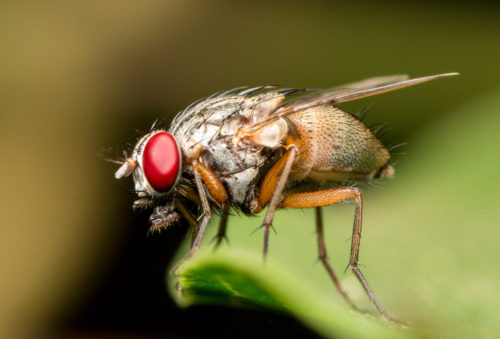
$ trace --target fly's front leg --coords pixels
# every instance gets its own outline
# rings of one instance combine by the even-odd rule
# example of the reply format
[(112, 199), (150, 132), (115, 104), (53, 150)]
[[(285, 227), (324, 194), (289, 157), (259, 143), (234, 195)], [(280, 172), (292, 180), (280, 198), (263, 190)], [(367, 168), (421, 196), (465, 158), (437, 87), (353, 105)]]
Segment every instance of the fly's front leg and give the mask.
[(205, 231), (209, 221), (211, 217), (211, 212), (210, 207), (204, 186), (200, 175), (196, 169), (194, 171), (195, 180), (202, 205), (204, 215), (200, 226), (198, 230), (197, 234), (189, 252), (185, 259), (186, 260), (193, 256), (196, 251), (199, 247)]
[[(211, 211), (205, 186), (213, 199), (222, 206), (226, 206), (228, 198), (226, 190), (220, 181), (213, 172), (197, 160), (193, 160), (192, 165), (196, 184), (204, 215), (195, 237), (190, 250), (186, 257), (185, 256), (184, 261), (192, 257), (199, 247), (207, 226), (211, 217)], [(179, 265), (174, 268), (174, 275), (177, 272)]]
[(291, 169), (296, 157), (297, 149), (294, 145), (289, 145), (287, 151), (270, 170), (264, 179), (261, 188), (259, 198), (259, 205), (263, 206), (270, 200), (269, 206), (264, 218), (262, 225), (264, 228), (264, 237), (263, 254), (265, 259), (268, 249), (269, 230), (272, 226), (272, 221), (277, 208), (280, 202), (282, 193), (289, 176)]
[(199, 247), (205, 231), (209, 221), (211, 217), (211, 212), (206, 193), (205, 189), (203, 185), (201, 177), (195, 168), (194, 172), (195, 180), (202, 206), (204, 215), (201, 224), (198, 229), (197, 233), (192, 242), (190, 250), (185, 258), (178, 264), (174, 267), (173, 271), (174, 275), (177, 275), (178, 268), (182, 263), (192, 257), (195, 253)]
[[(222, 183), (218, 178), (213, 171), (200, 162), (196, 160), (192, 164), (195, 173), (199, 173), (198, 174), (205, 185), (212, 198), (218, 205), (224, 209), (228, 202), (228, 195), (227, 191)], [(198, 190), (200, 189), (198, 186)]]
[(202, 205), (204, 213), (203, 219), (190, 251), (185, 259), (190, 258), (195, 253), (199, 246), (211, 216), (211, 211), (206, 192), (205, 185), (213, 199), (225, 209), (227, 205), (228, 199), (227, 192), (222, 184), (212, 171), (195, 159), (192, 164), (194, 170), (195, 180)]
[(219, 225), (219, 230), (217, 234), (217, 242), (215, 246), (217, 248), (225, 237), (226, 233), (227, 222), (229, 209), (228, 196), (226, 189), (215, 173), (200, 162), (196, 161), (193, 163), (193, 167), (200, 175), (207, 188), (210, 195), (217, 203), (222, 209), (222, 213), (221, 218)]
[(193, 245), (194, 241), (199, 229), (199, 227), (198, 223), (195, 218), (190, 211), (186, 209), (184, 205), (177, 200), (176, 199), (175, 204), (176, 208), (180, 211), (183, 217), (185, 218), (192, 228), (192, 237), (191, 246)]
[[(362, 204), (361, 193), (359, 189), (354, 187), (343, 187), (312, 192), (296, 193), (288, 195), (283, 201), (280, 207), (289, 208), (299, 208), (316, 207), (328, 205), (348, 199), (354, 198), (356, 202), (355, 216), (354, 221), (349, 266), (352, 270), (364, 288), (369, 298), (373, 303), (381, 315), (388, 320), (396, 322), (387, 312), (382, 306), (376, 297), (368, 283), (358, 267), (358, 262), (362, 223)], [(334, 276), (330, 275), (335, 282)], [(328, 267), (325, 266), (328, 272)]]

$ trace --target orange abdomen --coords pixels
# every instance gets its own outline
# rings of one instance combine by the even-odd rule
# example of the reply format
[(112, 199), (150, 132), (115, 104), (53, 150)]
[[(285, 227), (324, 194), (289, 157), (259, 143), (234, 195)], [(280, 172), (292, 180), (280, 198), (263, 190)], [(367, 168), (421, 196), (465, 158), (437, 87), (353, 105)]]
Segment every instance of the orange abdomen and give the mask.
[(342, 182), (348, 180), (369, 179), (379, 169), (386, 164), (389, 158), (389, 152), (367, 127), (359, 120), (351, 114), (331, 105), (325, 105), (298, 112), (288, 117), (291, 124), (291, 136), (299, 149), (298, 157), (292, 171), (292, 176), (299, 180), (309, 178), (318, 181), (325, 181)]

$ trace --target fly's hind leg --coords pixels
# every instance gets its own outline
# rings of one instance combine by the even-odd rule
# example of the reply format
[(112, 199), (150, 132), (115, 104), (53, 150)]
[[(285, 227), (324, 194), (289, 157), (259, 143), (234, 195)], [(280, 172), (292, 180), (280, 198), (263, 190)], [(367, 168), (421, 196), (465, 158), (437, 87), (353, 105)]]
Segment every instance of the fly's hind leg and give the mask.
[(335, 273), (328, 260), (327, 252), (325, 243), (324, 239), (323, 224), (323, 220), (321, 208), (319, 206), (315, 208), (316, 216), (316, 226), (318, 242), (318, 251), (319, 253), (318, 258), (322, 263), (328, 273), (334, 284), (337, 289), (349, 306), (358, 311), (360, 311), (355, 305), (344, 290), (341, 285)]
[[(382, 306), (376, 297), (368, 283), (358, 267), (359, 248), (360, 242), (362, 223), (362, 204), (361, 193), (359, 189), (354, 187), (343, 187), (312, 192), (294, 193), (286, 196), (280, 206), (284, 208), (297, 208), (318, 207), (333, 204), (345, 200), (354, 198), (356, 202), (355, 215), (353, 229), (349, 266), (352, 270), (378, 311), (385, 319), (398, 323), (399, 322), (392, 318)], [(336, 280), (331, 276), (334, 281)]]

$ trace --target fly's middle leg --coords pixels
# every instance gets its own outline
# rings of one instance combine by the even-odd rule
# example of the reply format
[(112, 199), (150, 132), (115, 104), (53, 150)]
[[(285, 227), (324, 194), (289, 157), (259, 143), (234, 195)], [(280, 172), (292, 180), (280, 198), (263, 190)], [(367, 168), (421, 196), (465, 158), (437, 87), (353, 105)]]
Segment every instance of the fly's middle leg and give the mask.
[(269, 202), (269, 205), (263, 221), (262, 226), (264, 229), (264, 240), (263, 251), (264, 259), (266, 256), (268, 251), (269, 233), (276, 210), (282, 197), (282, 193), (288, 178), (297, 153), (297, 148), (293, 145), (289, 145), (287, 151), (276, 163), (267, 174), (262, 183), (258, 201), (259, 209)]

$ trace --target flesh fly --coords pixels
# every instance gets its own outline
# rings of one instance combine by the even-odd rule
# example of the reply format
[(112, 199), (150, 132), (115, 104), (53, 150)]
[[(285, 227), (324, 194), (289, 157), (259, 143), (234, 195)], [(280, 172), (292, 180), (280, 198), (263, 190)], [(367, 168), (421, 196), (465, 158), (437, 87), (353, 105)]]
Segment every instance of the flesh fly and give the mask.
[[(324, 240), (321, 207), (350, 199), (355, 199), (355, 212), (349, 266), (382, 316), (387, 319), (392, 319), (377, 299), (358, 266), (358, 261), (362, 222), (362, 197), (360, 189), (345, 184), (349, 182), (372, 180), (393, 175), (394, 169), (389, 163), (390, 155), (388, 150), (368, 127), (355, 116), (334, 105), (458, 74), (448, 73), (411, 79), (404, 75), (377, 77), (325, 90), (312, 90), (282, 89), (270, 86), (250, 88), (244, 87), (216, 94), (192, 104), (176, 116), (169, 129), (154, 128), (138, 141), (132, 152), (115, 174), (117, 179), (133, 175), (138, 198), (132, 206), (154, 209), (150, 219), (152, 231), (163, 229), (183, 218), (191, 224), (193, 231), (192, 245), (186, 259), (194, 255), (200, 244), (214, 209), (222, 213), (217, 242), (224, 238), (229, 208), (240, 210), (247, 214), (256, 214), (267, 207), (262, 226), (264, 233), (264, 257), (267, 253), (269, 232), (277, 208), (316, 208), (316, 226), (319, 248), (319, 257), (335, 286), (349, 305), (356, 308), (341, 286), (337, 277), (328, 261)], [(324, 182), (338, 185), (327, 189), (319, 187)]]

